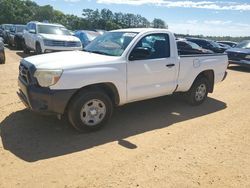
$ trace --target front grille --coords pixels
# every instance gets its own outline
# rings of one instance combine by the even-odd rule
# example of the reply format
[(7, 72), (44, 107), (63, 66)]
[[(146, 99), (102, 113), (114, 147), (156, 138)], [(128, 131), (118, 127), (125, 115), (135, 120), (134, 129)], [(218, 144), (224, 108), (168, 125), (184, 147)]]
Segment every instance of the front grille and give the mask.
[(233, 52), (228, 52), (228, 56), (229, 60), (240, 61), (240, 60), (244, 60), (247, 54), (243, 53)]
[(29, 84), (31, 82), (29, 70), (25, 65), (21, 64), (19, 66), (19, 78), (27, 84)]
[(71, 41), (65, 41), (49, 40), (45, 40), (44, 43), (46, 46), (62, 47), (79, 47), (80, 45), (80, 43), (79, 42)]

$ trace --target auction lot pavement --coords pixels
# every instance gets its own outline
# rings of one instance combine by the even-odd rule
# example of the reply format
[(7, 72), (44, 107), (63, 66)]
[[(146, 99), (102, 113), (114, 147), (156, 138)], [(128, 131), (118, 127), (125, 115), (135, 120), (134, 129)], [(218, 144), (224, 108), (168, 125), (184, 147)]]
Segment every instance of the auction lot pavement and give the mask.
[(164, 97), (127, 105), (116, 110), (111, 121), (104, 129), (94, 133), (80, 134), (74, 131), (65, 120), (59, 121), (54, 117), (37, 115), (26, 110), (16, 95), (17, 85), (18, 66), (23, 53), (20, 51), (6, 50), (7, 61), (5, 65), (0, 65), (0, 187), (98, 187), (196, 187), (250, 187), (250, 75), (250, 70), (234, 66), (229, 69), (227, 79), (223, 82), (216, 85), (214, 93), (209, 95), (209, 99), (202, 105), (197, 107), (192, 107), (180, 101), (178, 97)]

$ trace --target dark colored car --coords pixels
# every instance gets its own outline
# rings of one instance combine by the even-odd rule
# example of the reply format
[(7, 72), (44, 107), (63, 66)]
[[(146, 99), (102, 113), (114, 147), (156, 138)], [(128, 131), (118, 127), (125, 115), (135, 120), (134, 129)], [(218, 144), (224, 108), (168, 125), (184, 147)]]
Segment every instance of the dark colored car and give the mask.
[(195, 43), (189, 41), (183, 40), (177, 40), (176, 43), (177, 41), (177, 46), (179, 55), (185, 55), (202, 54), (212, 54), (213, 52), (213, 51), (201, 48), (200, 46)]
[(227, 49), (228, 48), (222, 47), (217, 43), (211, 40), (206, 39), (194, 38), (186, 38), (186, 40), (193, 42), (197, 44), (203, 48), (209, 50), (213, 51), (215, 53), (224, 53)]
[(25, 30), (26, 26), (24, 25), (13, 25), (10, 30), (9, 34), (8, 35), (8, 42), (9, 46), (14, 46), (18, 49), (22, 49), (23, 39), (24, 41), (23, 36), (23, 31)]
[(228, 56), (229, 62), (229, 64), (236, 64), (250, 68), (250, 40), (247, 40), (240, 43), (235, 47), (228, 50), (226, 52)]
[(232, 47), (226, 44), (219, 43), (217, 42), (221, 47), (229, 49)]
[(0, 38), (0, 64), (4, 64), (5, 62), (5, 58), (4, 45), (3, 40), (4, 39)]
[(3, 42), (7, 44), (8, 42), (8, 38), (7, 34), (10, 30), (12, 26), (12, 24), (2, 24), (0, 28), (1, 32), (0, 30), (1, 35), (0, 33), (1, 36), (2, 34)]
[(231, 46), (232, 48), (236, 46), (238, 43), (230, 41), (217, 41), (217, 43), (221, 44), (225, 44)]
[(75, 36), (79, 38), (82, 44), (83, 49), (86, 46), (97, 37), (100, 35), (98, 32), (85, 30), (78, 30), (80, 31), (76, 31), (74, 35)]

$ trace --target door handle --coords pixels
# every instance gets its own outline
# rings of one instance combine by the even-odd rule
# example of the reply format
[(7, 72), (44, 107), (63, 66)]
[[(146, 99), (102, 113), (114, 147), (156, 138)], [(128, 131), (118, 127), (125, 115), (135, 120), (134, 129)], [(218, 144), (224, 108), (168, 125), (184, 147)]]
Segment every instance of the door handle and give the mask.
[(167, 64), (166, 67), (170, 68), (176, 65), (174, 64)]

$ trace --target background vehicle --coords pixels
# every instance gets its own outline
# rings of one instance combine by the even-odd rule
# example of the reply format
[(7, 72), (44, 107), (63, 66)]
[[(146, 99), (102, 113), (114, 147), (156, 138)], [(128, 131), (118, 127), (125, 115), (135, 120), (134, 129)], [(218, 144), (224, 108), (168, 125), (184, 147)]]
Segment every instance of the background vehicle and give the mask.
[(107, 32), (106, 30), (96, 29), (93, 31), (100, 33), (98, 34), (102, 35)]
[(85, 30), (80, 30), (76, 32), (75, 32), (74, 36), (75, 36), (80, 39), (83, 49), (86, 46), (98, 36), (101, 35), (98, 32)]
[(186, 40), (193, 42), (197, 44), (203, 48), (206, 49), (210, 50), (216, 53), (224, 53), (227, 48), (222, 47), (217, 43), (211, 40), (196, 38), (186, 38)]
[(28, 53), (31, 51), (29, 50), (34, 50), (37, 54), (41, 54), (46, 52), (57, 51), (82, 50), (82, 48), (81, 41), (76, 37), (71, 35), (69, 31), (63, 26), (58, 24), (53, 24), (37, 22), (29, 22), (27, 25), (26, 30), (24, 30), (24, 53)]
[(236, 46), (235, 47), (230, 49), (226, 51), (227, 54), (229, 59), (229, 63), (232, 64), (237, 64), (242, 66), (249, 67), (250, 69), (250, 41), (248, 40), (247, 40), (240, 43)]
[(184, 40), (178, 40), (176, 41), (177, 43), (177, 47), (179, 55), (185, 55), (202, 54), (210, 54), (214, 53), (213, 51), (201, 48), (200, 46), (192, 42)]
[(179, 56), (174, 35), (166, 29), (146, 29), (128, 29), (111, 31), (97, 38), (83, 49), (86, 51), (62, 52), (30, 57), (23, 59), (20, 64), (19, 84), (20, 90), (18, 94), (21, 99), (31, 110), (43, 113), (50, 113), (60, 115), (66, 113), (72, 125), (78, 130), (95, 130), (103, 126), (111, 116), (114, 105), (122, 105), (128, 103), (172, 94), (180, 91), (191, 105), (199, 105), (205, 101), (209, 92), (213, 92), (214, 84), (225, 79), (228, 62), (227, 54), (217, 54), (185, 56)]
[(218, 43), (216, 44), (219, 44), (222, 48), (229, 49), (232, 47), (226, 44)]
[(217, 41), (217, 43), (224, 44), (228, 45), (232, 47), (235, 47), (238, 43), (230, 41)]
[(10, 30), (10, 29), (12, 26), (12, 24), (2, 24), (1, 27), (2, 38), (5, 40), (3, 41), (6, 45), (8, 42), (8, 38), (7, 34)]
[(24, 41), (23, 36), (23, 31), (25, 30), (26, 26), (24, 25), (13, 25), (10, 30), (9, 35), (8, 42), (9, 46), (14, 46), (18, 49), (21, 49)]
[(4, 64), (5, 62), (5, 58), (4, 45), (3, 40), (4, 39), (0, 38), (0, 64)]

